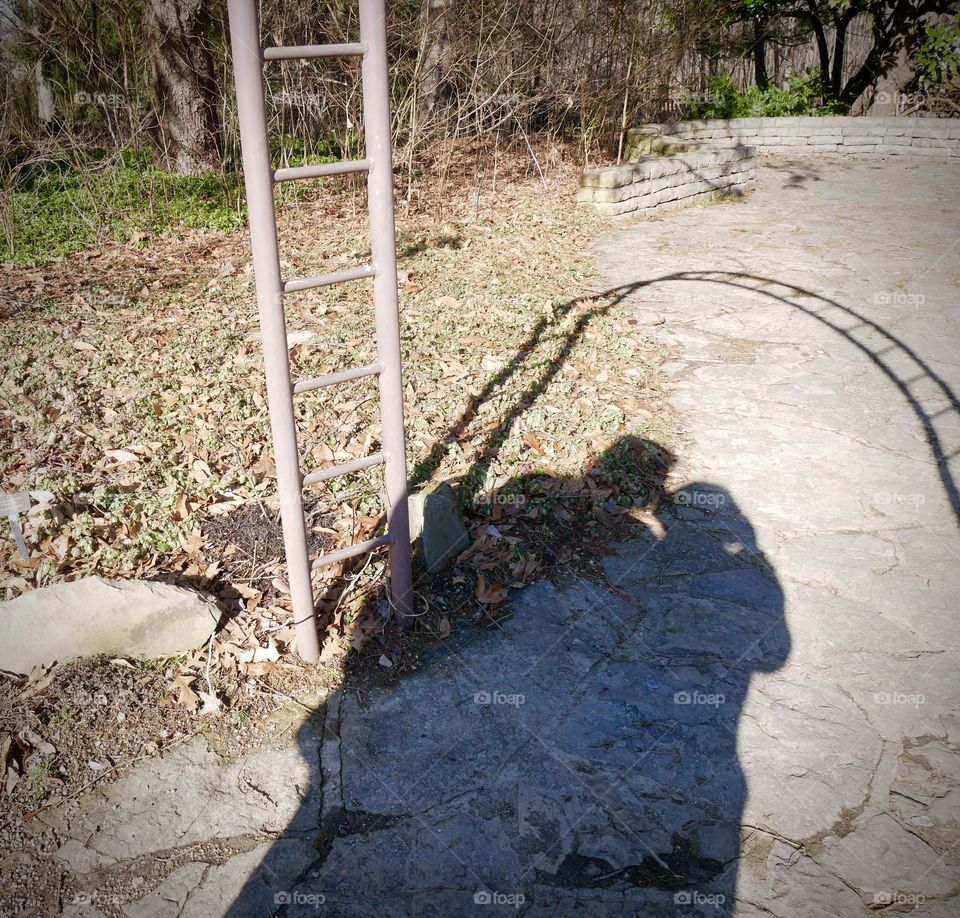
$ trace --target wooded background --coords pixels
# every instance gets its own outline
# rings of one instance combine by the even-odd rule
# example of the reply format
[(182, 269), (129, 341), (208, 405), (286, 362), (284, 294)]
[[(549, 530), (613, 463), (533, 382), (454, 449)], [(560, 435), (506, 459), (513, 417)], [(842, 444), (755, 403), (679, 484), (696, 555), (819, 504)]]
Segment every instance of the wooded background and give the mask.
[[(917, 89), (916, 52), (928, 38), (927, 28), (952, 9), (948, 0), (736, 0), (399, 0), (387, 3), (395, 140), (408, 170), (438, 145), (491, 136), (521, 144), (547, 136), (573, 145), (585, 161), (615, 154), (625, 127), (640, 121), (682, 117), (692, 100), (709, 93), (711, 77), (726, 73), (737, 89), (766, 88), (807, 72), (815, 75), (816, 104), (830, 103), (835, 111), (866, 111), (884, 80), (896, 89)], [(194, 0), (0, 0), (3, 70), (0, 133), (7, 147), (44, 141), (120, 149), (147, 143), (159, 165), (183, 175), (231, 170), (239, 158), (225, 2)], [(357, 146), (362, 118), (358, 61), (350, 59), (273, 63), (266, 68), (273, 130), (295, 153), (321, 155), (335, 145), (340, 155)], [(347, 41), (357, 37), (357, 12), (351, 0), (289, 1), (260, 4), (264, 45)]]

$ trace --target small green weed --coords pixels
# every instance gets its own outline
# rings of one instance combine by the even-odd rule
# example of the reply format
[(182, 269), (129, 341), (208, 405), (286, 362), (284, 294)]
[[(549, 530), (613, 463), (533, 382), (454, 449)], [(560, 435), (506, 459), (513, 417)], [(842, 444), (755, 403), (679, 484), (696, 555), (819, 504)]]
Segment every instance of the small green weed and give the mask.
[(768, 86), (765, 90), (753, 85), (741, 93), (729, 75), (722, 74), (707, 78), (708, 91), (705, 99), (686, 99), (684, 106), (684, 117), (697, 119), (793, 116), (837, 115), (846, 113), (847, 107), (834, 100), (821, 98), (822, 89), (818, 73), (810, 70), (807, 74), (790, 76), (781, 86)]

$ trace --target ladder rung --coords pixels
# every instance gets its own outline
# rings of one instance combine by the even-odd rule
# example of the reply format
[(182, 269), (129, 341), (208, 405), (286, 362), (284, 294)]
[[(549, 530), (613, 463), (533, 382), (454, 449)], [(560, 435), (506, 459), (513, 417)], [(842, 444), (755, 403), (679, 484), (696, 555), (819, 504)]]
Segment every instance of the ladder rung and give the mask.
[(301, 167), (281, 168), (273, 171), (273, 182), (280, 182), (339, 175), (367, 171), (370, 167), (371, 163), (369, 159), (358, 160), (330, 163), (309, 165)]
[(314, 390), (320, 388), (370, 376), (378, 374), (384, 369), (380, 363), (372, 364), (295, 383), (293, 387), (293, 393), (297, 394)]
[(392, 536), (388, 534), (349, 547), (332, 553), (320, 556), (312, 562), (312, 568), (315, 569), (347, 559), (393, 542)]
[(339, 465), (315, 471), (304, 476), (302, 482), (304, 486), (313, 484), (370, 467), (383, 464), (385, 460), (384, 454), (375, 454), (370, 456)]
[(263, 56), (265, 60), (280, 60), (331, 57), (360, 56), (364, 54), (366, 49), (364, 45), (357, 43), (309, 45), (263, 48)]
[(300, 291), (317, 287), (375, 276), (376, 272), (372, 264), (356, 268), (315, 276), (283, 282), (283, 292), (287, 293)]

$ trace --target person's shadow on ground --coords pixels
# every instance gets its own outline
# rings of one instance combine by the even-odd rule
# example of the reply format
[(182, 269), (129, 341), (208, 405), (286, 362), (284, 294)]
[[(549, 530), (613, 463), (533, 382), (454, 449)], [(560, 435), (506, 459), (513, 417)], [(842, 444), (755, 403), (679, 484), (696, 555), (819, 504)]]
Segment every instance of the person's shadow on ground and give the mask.
[(300, 733), (301, 751), (316, 773), (300, 812), (239, 892), (228, 914), (442, 915), (549, 914), (727, 915), (733, 912), (747, 787), (738, 757), (737, 727), (753, 673), (774, 671), (786, 661), (790, 645), (778, 580), (756, 544), (753, 530), (726, 490), (698, 481), (667, 497), (645, 536), (617, 545), (603, 563), (606, 584), (581, 579), (560, 589), (544, 580), (518, 594), (512, 617), (390, 687), (364, 694), (338, 692)]

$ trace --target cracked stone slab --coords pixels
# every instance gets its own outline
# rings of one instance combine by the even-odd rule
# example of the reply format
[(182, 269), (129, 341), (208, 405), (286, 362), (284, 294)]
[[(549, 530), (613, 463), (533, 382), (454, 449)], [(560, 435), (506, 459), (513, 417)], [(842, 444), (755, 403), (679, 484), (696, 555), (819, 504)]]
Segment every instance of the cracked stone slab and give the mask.
[(863, 806), (884, 744), (858, 705), (835, 686), (816, 680), (789, 681), (777, 675), (765, 679), (744, 705), (741, 726), (741, 761), (750, 779), (750, 792), (744, 813), (746, 822), (771, 828), (784, 837), (799, 840), (810, 838), (822, 832), (846, 832), (846, 824)]
[(796, 915), (867, 915), (860, 896), (841, 879), (824, 868), (815, 859), (806, 856), (789, 844), (777, 838), (765, 838), (758, 843), (756, 839), (749, 839), (744, 845), (744, 856), (738, 893), (738, 913), (745, 915), (773, 915), (786, 917)]
[(868, 907), (896, 897), (914, 897), (918, 905), (928, 899), (932, 901), (956, 893), (956, 869), (944, 860), (943, 854), (887, 813), (881, 813), (874, 816), (849, 835), (828, 840), (825, 850), (819, 859), (827, 868), (841, 874), (847, 882), (860, 891), (864, 905)]
[(131, 918), (168, 918), (181, 915), (189, 896), (199, 886), (210, 866), (199, 862), (190, 862), (178, 868), (148, 895), (139, 900), (124, 906), (123, 912)]
[[(211, 866), (200, 883), (192, 890), (180, 914), (184, 918), (208, 918), (212, 915), (224, 915), (231, 914), (239, 916), (276, 914), (280, 906), (284, 905), (292, 892), (296, 878), (308, 872), (310, 866), (317, 858), (317, 852), (309, 840), (297, 838), (282, 838), (274, 842), (261, 845), (248, 852), (234, 856), (223, 864)], [(231, 906), (242, 890), (244, 899), (242, 907)], [(310, 913), (316, 915), (317, 911), (311, 903)]]
[(98, 868), (115, 863), (116, 859), (105, 855), (94, 849), (86, 846), (75, 838), (71, 838), (67, 841), (55, 852), (55, 856), (60, 860), (76, 874), (86, 874)]
[[(226, 762), (200, 737), (195, 738), (158, 759), (145, 761), (102, 790), (84, 797), (77, 812), (67, 816), (58, 809), (37, 818), (72, 838), (56, 855), (78, 873), (108, 862), (115, 862), (216, 837), (239, 836), (250, 832), (307, 829), (314, 823), (309, 811), (310, 800), (318, 800), (317, 764), (295, 747), (262, 750), (238, 762)], [(312, 735), (308, 726), (304, 736)]]

